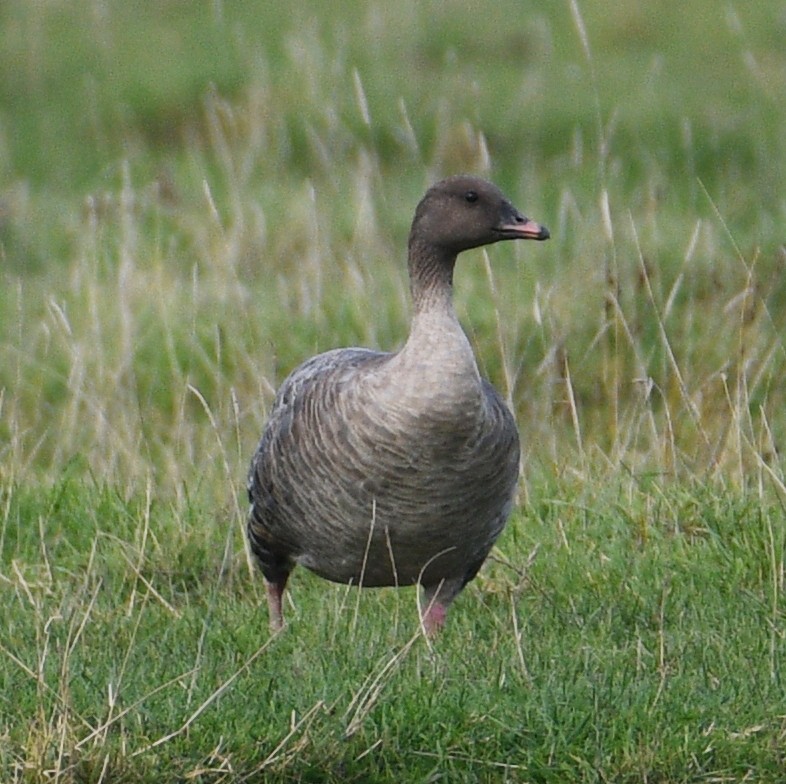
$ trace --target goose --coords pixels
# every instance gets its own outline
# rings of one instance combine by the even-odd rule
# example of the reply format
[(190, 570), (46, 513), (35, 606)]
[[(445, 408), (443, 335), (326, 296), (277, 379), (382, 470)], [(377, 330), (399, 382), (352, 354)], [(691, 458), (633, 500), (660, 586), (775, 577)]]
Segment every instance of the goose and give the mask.
[(290, 572), (297, 563), (329, 581), (363, 587), (420, 585), (420, 627), (431, 637), (443, 626), (448, 606), (477, 573), (507, 522), (519, 473), (520, 447), (515, 420), (498, 392), (479, 373), (475, 357), (452, 304), (453, 273), (458, 253), (505, 240), (550, 238), (547, 228), (523, 216), (494, 184), (473, 176), (457, 175), (430, 186), (416, 209), (408, 240), (408, 267), (412, 305), (410, 332), (402, 348), (395, 353), (359, 348), (337, 348), (310, 358), (290, 373), (278, 390), (248, 475), (249, 512), (247, 526), (248, 544), (265, 578), (270, 628), (275, 633), (284, 626), (282, 600)]

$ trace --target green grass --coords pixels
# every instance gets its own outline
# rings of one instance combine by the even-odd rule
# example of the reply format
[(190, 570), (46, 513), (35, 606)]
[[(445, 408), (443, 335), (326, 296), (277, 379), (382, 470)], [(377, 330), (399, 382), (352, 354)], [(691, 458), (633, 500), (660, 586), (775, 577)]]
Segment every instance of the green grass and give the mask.
[[(0, 780), (17, 782), (257, 781), (779, 781), (784, 763), (783, 613), (786, 278), (785, 16), (776, 2), (653, 8), (635, 2), (491, 3), (308, 3), (284, 10), (272, 3), (33, 3), (9, 0), (0, 9)], [(276, 385), (292, 367), (316, 351), (352, 343), (394, 349), (407, 333), (406, 235), (415, 204), (429, 182), (460, 170), (488, 175), (553, 235), (546, 245), (501, 245), (460, 259), (456, 303), (484, 371), (509, 397), (522, 431), (524, 462), (518, 509), (491, 562), (454, 605), (445, 634), (430, 646), (418, 634), (414, 591), (355, 592), (296, 573), (286, 634), (269, 639), (261, 579), (250, 566), (242, 539), (244, 474)]]
[(445, 634), (431, 648), (418, 633), (414, 591), (353, 591), (297, 573), (287, 631), (270, 640), (257, 581), (250, 578), (242, 552), (233, 552), (234, 530), (226, 519), (206, 527), (207, 510), (124, 501), (111, 491), (70, 480), (45, 493), (13, 490), (3, 499), (4, 607), (12, 623), (3, 630), (2, 713), (14, 718), (0, 743), (0, 760), (19, 780), (43, 780), (48, 775), (78, 781), (190, 780), (227, 781), (264, 772), (265, 781), (426, 781), (440, 776), (457, 781), (655, 781), (776, 780), (784, 762), (783, 611), (779, 605), (785, 541), (780, 507), (692, 487), (668, 494), (622, 486), (592, 495), (582, 488), (536, 497), (518, 513), (499, 556), (457, 602)]

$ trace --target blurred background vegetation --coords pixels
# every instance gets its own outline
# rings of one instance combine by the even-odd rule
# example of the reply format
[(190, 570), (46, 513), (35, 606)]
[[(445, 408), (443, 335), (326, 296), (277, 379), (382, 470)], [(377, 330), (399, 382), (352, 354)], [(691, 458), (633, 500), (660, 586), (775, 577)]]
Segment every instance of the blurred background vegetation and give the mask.
[(486, 373), (509, 394), (523, 426), (527, 454), (550, 471), (591, 452), (661, 471), (715, 472), (744, 479), (744, 463), (771, 464), (783, 434), (784, 253), (786, 14), (779, 3), (698, 2), (686, 7), (600, 2), (565, 3), (324, 2), (285, 7), (269, 2), (9, 2), (0, 7), (0, 319), (0, 427), (9, 475), (51, 476), (75, 460), (112, 480), (158, 473), (163, 485), (184, 481), (182, 459), (201, 454), (212, 471), (219, 448), (239, 472), (260, 429), (269, 395), (284, 373), (310, 353), (351, 342), (395, 349), (406, 333), (405, 237), (414, 206), (426, 185), (440, 176), (470, 170), (494, 178), (521, 208), (550, 227), (554, 240), (546, 246), (492, 250), (492, 278), (481, 263), (464, 262), (459, 272), (458, 305)]

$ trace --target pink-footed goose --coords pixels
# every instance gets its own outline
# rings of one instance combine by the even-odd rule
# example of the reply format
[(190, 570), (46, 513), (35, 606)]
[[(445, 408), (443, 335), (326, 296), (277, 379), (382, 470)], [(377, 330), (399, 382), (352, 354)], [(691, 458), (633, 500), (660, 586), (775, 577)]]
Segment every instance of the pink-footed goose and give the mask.
[(250, 545), (266, 580), (271, 629), (283, 626), (282, 598), (291, 569), (299, 563), (327, 580), (367, 587), (419, 585), (423, 588), (422, 625), (430, 635), (442, 626), (448, 605), (477, 573), (507, 521), (518, 474), (520, 453), (516, 422), (496, 390), (479, 375), (473, 352), (452, 306), (452, 277), (458, 253), (502, 240), (550, 238), (548, 230), (518, 212), (495, 185), (479, 178), (461, 175), (446, 179), (429, 188), (416, 210), (409, 237), (408, 263), (413, 310), (409, 339), (396, 354), (357, 348), (337, 349), (312, 357), (293, 371), (279, 389), (249, 472), (248, 489), (251, 504), (247, 528)]

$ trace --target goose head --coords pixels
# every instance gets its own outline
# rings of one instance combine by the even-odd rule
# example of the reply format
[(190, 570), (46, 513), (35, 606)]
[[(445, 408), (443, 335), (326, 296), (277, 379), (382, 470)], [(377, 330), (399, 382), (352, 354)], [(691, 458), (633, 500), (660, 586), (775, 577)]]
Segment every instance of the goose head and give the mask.
[(410, 249), (419, 246), (429, 247), (443, 256), (454, 257), (460, 252), (504, 240), (524, 239), (545, 240), (551, 235), (546, 228), (521, 214), (495, 185), (481, 178), (465, 175), (458, 175), (438, 182), (429, 189), (417, 207), (409, 238)]

